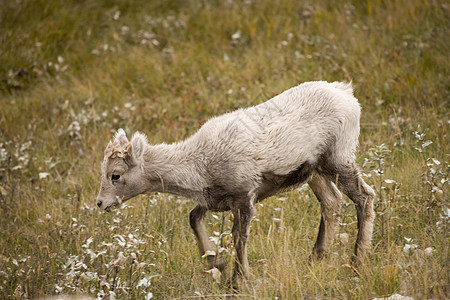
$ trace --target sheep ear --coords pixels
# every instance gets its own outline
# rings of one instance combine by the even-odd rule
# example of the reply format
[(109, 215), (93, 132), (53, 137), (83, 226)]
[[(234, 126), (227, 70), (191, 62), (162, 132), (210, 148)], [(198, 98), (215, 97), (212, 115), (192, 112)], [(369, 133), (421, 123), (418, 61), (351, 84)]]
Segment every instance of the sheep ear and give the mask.
[(114, 141), (119, 143), (120, 144), (124, 144), (128, 143), (128, 139), (127, 139), (125, 131), (121, 128), (116, 132), (116, 133), (114, 137)]
[(134, 159), (138, 161), (141, 160), (142, 157), (144, 153), (145, 148), (147, 144), (147, 137), (143, 134), (136, 132), (133, 136), (131, 140), (131, 154)]
[(104, 152), (105, 156), (107, 155), (108, 157), (111, 153), (112, 145), (112, 143), (110, 140), (106, 147)]

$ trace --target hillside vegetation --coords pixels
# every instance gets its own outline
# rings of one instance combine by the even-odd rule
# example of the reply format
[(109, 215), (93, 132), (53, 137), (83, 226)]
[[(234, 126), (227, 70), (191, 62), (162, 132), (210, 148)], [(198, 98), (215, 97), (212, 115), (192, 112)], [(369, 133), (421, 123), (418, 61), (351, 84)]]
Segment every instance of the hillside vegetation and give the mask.
[[(40, 298), (58, 294), (75, 294), (107, 299), (194, 298), (223, 299), (230, 297), (249, 299), (371, 299), (396, 293), (418, 299), (445, 299), (450, 296), (448, 231), (450, 212), (448, 200), (449, 166), (449, 39), (450, 7), (447, 1), (396, 0), (392, 1), (373, 0), (338, 2), (329, 0), (307, 1), (218, 1), (172, 0), (168, 1), (84, 0), (0, 0), (0, 299)], [(100, 166), (105, 146), (119, 127), (130, 135), (137, 130), (147, 133), (150, 143), (172, 142), (186, 138), (213, 116), (262, 102), (299, 83), (312, 80), (351, 81), (362, 106), (361, 131), (358, 161), (366, 180), (377, 193), (373, 251), (362, 267), (355, 269), (349, 265), (357, 230), (355, 206), (347, 199), (343, 200), (337, 237), (331, 250), (321, 262), (309, 264), (308, 260), (317, 234), (320, 217), (319, 204), (308, 187), (267, 199), (257, 206), (257, 215), (252, 224), (249, 246), (251, 277), (242, 286), (239, 294), (233, 295), (229, 287), (233, 258), (230, 214), (210, 214), (207, 220), (212, 240), (220, 246), (221, 254), (229, 263), (221, 278), (214, 278), (203, 259), (199, 257), (194, 236), (189, 226), (188, 213), (195, 205), (186, 199), (162, 194), (141, 195), (110, 213), (101, 211), (94, 205), (100, 182)]]

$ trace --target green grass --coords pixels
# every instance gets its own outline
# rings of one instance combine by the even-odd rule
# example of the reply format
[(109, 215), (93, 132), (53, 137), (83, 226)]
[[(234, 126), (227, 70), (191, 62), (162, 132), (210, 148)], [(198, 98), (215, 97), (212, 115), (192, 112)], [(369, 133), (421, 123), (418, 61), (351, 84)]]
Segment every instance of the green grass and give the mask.
[[(356, 232), (354, 206), (346, 200), (342, 205), (340, 233), (349, 233), (348, 244), (336, 239), (329, 253), (321, 263), (308, 264), (307, 259), (314, 243), (319, 221), (319, 204), (307, 188), (265, 200), (258, 208), (257, 219), (252, 224), (249, 254), (252, 275), (235, 298), (275, 299), (311, 298), (332, 299), (368, 299), (398, 293), (418, 299), (444, 299), (449, 296), (448, 210), (449, 110), (449, 6), (443, 1), (383, 0), (351, 1), (339, 4), (325, 0), (298, 3), (294, 1), (64, 1), (19, 1), (0, 1), (0, 263), (0, 298), (11, 299), (36, 298), (57, 294), (84, 294), (94, 297), (143, 298), (151, 292), (154, 298), (231, 298), (227, 283), (232, 265), (231, 216), (226, 214), (223, 255), (230, 264), (218, 284), (211, 278), (205, 263), (198, 255), (194, 237), (189, 228), (188, 213), (194, 204), (183, 199), (167, 195), (140, 196), (120, 210), (105, 214), (95, 207), (104, 148), (116, 129), (122, 127), (130, 134), (137, 130), (147, 133), (150, 143), (171, 142), (190, 136), (209, 118), (238, 108), (257, 104), (301, 82), (315, 80), (352, 81), (363, 110), (358, 161), (378, 195), (373, 251), (365, 265), (356, 271), (348, 266)], [(221, 215), (207, 217), (212, 236), (221, 231)], [(382, 144), (391, 152), (375, 153), (372, 149)], [(427, 132), (421, 141), (414, 133)]]

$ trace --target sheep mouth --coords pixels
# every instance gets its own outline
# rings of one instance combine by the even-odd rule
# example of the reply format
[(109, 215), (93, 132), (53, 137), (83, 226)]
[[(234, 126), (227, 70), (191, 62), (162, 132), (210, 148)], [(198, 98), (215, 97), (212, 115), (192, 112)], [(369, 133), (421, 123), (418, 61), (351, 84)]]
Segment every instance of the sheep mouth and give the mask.
[(121, 203), (122, 202), (117, 202), (113, 203), (102, 209), (105, 211), (110, 212), (111, 212), (117, 208), (120, 207)]
[(101, 204), (97, 204), (100, 209), (101, 210), (109, 212), (113, 211), (113, 210), (119, 206), (120, 206), (121, 202), (115, 202), (113, 203), (107, 204), (103, 203), (103, 205)]

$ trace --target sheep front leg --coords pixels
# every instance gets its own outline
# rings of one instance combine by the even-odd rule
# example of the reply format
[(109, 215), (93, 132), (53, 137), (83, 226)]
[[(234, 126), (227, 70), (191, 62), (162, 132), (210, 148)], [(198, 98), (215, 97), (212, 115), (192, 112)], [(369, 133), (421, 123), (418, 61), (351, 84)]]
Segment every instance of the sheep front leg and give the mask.
[(236, 207), (232, 209), (232, 211), (234, 218), (234, 222), (232, 231), (235, 247), (236, 254), (235, 259), (235, 266), (232, 280), (235, 284), (240, 276), (248, 277), (249, 273), (249, 265), (247, 255), (247, 242), (249, 234), (251, 221), (254, 214), (254, 211), (252, 203), (253, 199), (252, 198), (251, 202), (241, 203)]
[(201, 256), (205, 255), (206, 251), (210, 251), (216, 253), (213, 255), (207, 255), (208, 264), (211, 268), (216, 267), (222, 267), (217, 258), (217, 250), (214, 244), (209, 240), (208, 235), (204, 223), (204, 218), (206, 213), (208, 209), (205, 207), (198, 205), (190, 212), (190, 225), (193, 230), (197, 240), (200, 253)]

